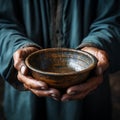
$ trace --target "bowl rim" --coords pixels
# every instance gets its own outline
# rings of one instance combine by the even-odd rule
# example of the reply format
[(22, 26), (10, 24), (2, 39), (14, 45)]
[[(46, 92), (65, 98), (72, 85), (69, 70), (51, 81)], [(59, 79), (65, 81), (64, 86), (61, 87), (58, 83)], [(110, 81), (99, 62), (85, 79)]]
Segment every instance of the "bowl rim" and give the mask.
[[(41, 49), (36, 51), (32, 53), (26, 57), (25, 62), (26, 66), (31, 70), (35, 72), (40, 73), (44, 75), (58, 76), (71, 75), (77, 74), (80, 73), (80, 74), (86, 72), (87, 72), (95, 68), (97, 64), (98, 61), (96, 57), (89, 53), (85, 51), (73, 49), (71, 48), (44, 48), (46, 49)], [(90, 68), (86, 68), (83, 70), (72, 72), (62, 73), (48, 72), (36, 69), (31, 66), (28, 61), (32, 55), (45, 51), (49, 51), (47, 50), (51, 51), (60, 50), (62, 49), (64, 51), (70, 51), (78, 53), (82, 53), (86, 55), (92, 59), (92, 64), (88, 67)]]

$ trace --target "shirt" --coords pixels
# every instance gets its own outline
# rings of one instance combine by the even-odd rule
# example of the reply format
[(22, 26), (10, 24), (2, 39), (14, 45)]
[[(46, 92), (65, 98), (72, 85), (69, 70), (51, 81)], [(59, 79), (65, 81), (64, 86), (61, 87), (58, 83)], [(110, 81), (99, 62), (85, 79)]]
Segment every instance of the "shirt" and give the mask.
[(116, 54), (119, 50), (120, 39), (120, 0), (55, 0), (4, 0), (0, 0), (0, 75), (3, 79), (9, 83), (5, 87), (5, 113), (6, 117), (10, 120), (35, 120), (39, 119), (56, 120), (90, 120), (88, 119), (97, 120), (110, 120), (110, 114), (111, 116), (110, 107), (110, 95), (108, 78), (106, 76), (103, 83), (93, 94), (89, 95), (86, 99), (67, 102), (64, 103), (56, 101), (50, 98), (39, 98), (34, 95), (30, 92), (20, 92), (21, 86), (22, 85), (17, 79), (17, 72), (13, 66), (13, 55), (15, 51), (24, 46), (30, 45), (40, 46), (44, 49), (50, 47), (63, 47), (72, 48), (88, 46), (94, 46), (104, 50), (108, 53), (110, 60), (110, 65), (111, 71), (119, 70), (120, 66), (120, 57)]

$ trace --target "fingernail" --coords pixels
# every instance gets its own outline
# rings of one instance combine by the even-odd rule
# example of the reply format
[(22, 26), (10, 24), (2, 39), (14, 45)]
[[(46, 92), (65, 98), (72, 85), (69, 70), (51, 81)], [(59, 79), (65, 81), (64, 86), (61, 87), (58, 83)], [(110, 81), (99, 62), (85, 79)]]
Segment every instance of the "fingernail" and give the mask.
[(47, 90), (47, 88), (43, 86), (41, 86), (40, 89), (43, 90)]
[(67, 94), (71, 95), (75, 95), (79, 92), (75, 91), (70, 91), (69, 93), (69, 90)]
[(22, 65), (20, 71), (21, 71), (21, 75), (22, 73), (24, 76), (26, 68), (24, 65)]
[(57, 95), (56, 94), (52, 94), (49, 96), (53, 97), (57, 97)]
[(59, 99), (57, 95), (55, 94), (51, 94), (50, 96), (55, 100), (59, 101)]
[(75, 95), (77, 93), (74, 91), (67, 94), (71, 95)]
[(59, 101), (59, 99), (55, 97), (52, 97), (54, 100)]

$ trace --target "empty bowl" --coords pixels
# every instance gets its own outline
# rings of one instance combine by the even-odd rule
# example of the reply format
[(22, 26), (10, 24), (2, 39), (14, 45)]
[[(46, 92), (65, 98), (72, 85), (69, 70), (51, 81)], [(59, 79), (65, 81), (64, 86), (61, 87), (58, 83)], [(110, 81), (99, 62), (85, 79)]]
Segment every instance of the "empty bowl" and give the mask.
[(85, 82), (90, 74), (91, 71), (95, 68), (97, 63), (97, 59), (92, 55), (86, 52), (79, 50), (72, 49), (66, 48), (48, 48), (46, 49), (39, 50), (35, 52), (34, 52), (27, 57), (25, 61), (25, 62), (31, 73), (33, 77), (37, 80), (43, 81), (47, 83), (50, 87), (61, 89), (67, 88), (71, 86)]

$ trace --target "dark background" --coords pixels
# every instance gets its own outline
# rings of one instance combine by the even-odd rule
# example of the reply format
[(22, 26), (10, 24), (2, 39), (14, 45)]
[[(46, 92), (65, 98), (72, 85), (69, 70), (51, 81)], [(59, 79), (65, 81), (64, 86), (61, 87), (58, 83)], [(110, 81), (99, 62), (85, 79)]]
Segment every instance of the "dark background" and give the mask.
[[(113, 114), (112, 112), (113, 116), (113, 120), (120, 120), (120, 71), (116, 73), (110, 75), (110, 81), (112, 96), (112, 100)], [(0, 120), (6, 120), (4, 119), (3, 108), (3, 97), (4, 87), (4, 83), (1, 79), (0, 82)]]

